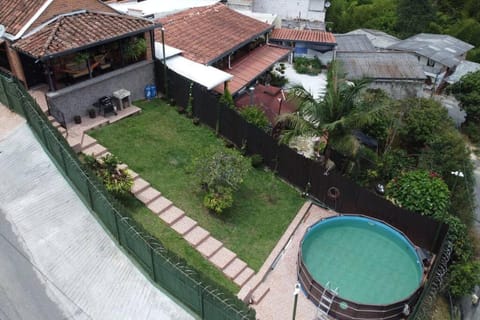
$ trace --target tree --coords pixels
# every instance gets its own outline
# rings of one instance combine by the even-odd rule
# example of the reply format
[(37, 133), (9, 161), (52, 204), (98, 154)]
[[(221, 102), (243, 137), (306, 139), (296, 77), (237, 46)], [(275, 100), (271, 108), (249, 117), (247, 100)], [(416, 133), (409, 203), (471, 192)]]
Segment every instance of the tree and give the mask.
[(195, 173), (201, 186), (206, 192), (204, 199), (204, 205), (209, 209), (221, 214), (224, 210), (233, 205), (233, 192), (237, 190), (249, 168), (249, 162), (234, 150), (227, 150), (225, 151), (220, 151), (212, 155), (203, 157), (196, 160), (195, 167)]
[(261, 107), (254, 105), (250, 105), (252, 106), (247, 106), (241, 109), (239, 112), (246, 121), (265, 131), (269, 130), (270, 124), (270, 122)]
[(434, 21), (436, 14), (430, 3), (430, 0), (399, 0), (397, 7), (397, 13), (396, 30), (398, 35), (405, 38), (420, 33), (429, 31), (429, 26), (432, 21)]
[(457, 298), (470, 293), (476, 284), (480, 283), (480, 261), (470, 261), (470, 262), (459, 264), (455, 264), (450, 267), (450, 272), (448, 276), (448, 281), (450, 292), (453, 296)]
[(283, 123), (287, 129), (282, 132), (281, 141), (286, 143), (292, 138), (298, 136), (321, 136), (328, 135), (326, 150), (328, 150), (330, 144), (334, 144), (337, 149), (341, 149), (341, 145), (350, 145), (353, 140), (357, 141), (352, 134), (352, 130), (359, 128), (377, 118), (384, 109), (384, 105), (361, 103), (359, 97), (362, 91), (370, 82), (364, 79), (356, 82), (347, 81), (344, 76), (339, 74), (339, 67), (336, 61), (330, 65), (328, 76), (328, 82), (326, 94), (323, 99), (317, 100), (306, 90), (300, 87), (295, 87), (289, 94), (289, 98), (295, 103), (299, 104), (299, 111), (293, 114), (284, 114), (280, 116), (278, 121)]

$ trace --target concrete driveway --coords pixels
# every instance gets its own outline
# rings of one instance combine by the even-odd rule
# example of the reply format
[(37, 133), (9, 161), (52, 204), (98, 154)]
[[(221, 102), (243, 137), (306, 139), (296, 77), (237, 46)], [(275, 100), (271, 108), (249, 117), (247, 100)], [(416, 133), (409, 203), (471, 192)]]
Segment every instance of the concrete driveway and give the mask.
[[(160, 289), (153, 285), (106, 233), (54, 165), (36, 140), (28, 126), (20, 121), (17, 127), (0, 135), (0, 320), (19, 319), (51, 320), (62, 319), (143, 319), (188, 320), (196, 318)], [(0, 113), (0, 124), (5, 119)]]

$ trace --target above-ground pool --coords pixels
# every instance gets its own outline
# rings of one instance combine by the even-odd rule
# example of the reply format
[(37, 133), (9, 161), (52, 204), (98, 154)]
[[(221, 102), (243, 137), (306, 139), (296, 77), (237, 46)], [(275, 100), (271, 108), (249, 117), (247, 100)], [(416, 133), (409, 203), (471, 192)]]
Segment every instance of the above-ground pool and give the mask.
[(394, 319), (403, 317), (407, 303), (411, 308), (418, 298), (423, 276), (423, 266), (413, 245), (404, 235), (392, 227), (380, 221), (360, 216), (352, 216), (348, 215), (324, 219), (309, 228), (302, 241), (299, 256), (299, 279), (305, 292), (314, 303), (318, 304), (327, 284), (331, 290), (338, 288), (338, 294), (331, 306), (330, 313), (340, 318), (385, 318)]

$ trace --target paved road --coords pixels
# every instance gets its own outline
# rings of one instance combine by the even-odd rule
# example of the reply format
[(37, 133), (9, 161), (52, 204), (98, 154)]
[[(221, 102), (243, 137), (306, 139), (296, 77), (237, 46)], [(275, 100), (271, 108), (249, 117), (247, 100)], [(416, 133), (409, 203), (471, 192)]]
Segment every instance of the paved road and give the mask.
[(195, 318), (166, 294), (152, 284), (110, 238), (81, 201), (42, 149), (26, 124), (22, 124), (11, 133), (0, 138), (0, 320), (32, 319), (36, 320), (83, 319), (115, 320), (120, 319), (190, 320)]

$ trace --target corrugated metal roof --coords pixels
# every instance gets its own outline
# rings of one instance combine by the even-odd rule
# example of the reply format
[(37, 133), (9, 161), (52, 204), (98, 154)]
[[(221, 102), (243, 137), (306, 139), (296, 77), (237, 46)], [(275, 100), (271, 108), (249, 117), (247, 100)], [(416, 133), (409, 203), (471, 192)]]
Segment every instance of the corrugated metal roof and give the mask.
[(366, 77), (366, 78), (390, 80), (420, 80), (425, 79), (425, 75), (415, 56), (408, 53), (387, 52), (365, 53), (364, 52), (350, 53), (342, 52), (337, 54), (337, 59), (342, 62), (342, 66), (343, 70), (346, 74), (347, 79), (352, 80), (360, 79)]
[(336, 52), (357, 52), (362, 51), (367, 52), (371, 52), (375, 51), (375, 48), (371, 42), (366, 35), (348, 34), (335, 34), (335, 38), (337, 43)]
[(451, 84), (457, 82), (465, 75), (472, 72), (480, 71), (480, 64), (478, 63), (473, 62), (469, 61), (462, 61), (456, 68), (454, 73), (449, 76), (445, 81)]
[(282, 28), (274, 28), (269, 38), (272, 40), (289, 41), (297, 41), (319, 43), (328, 43), (332, 45), (336, 43), (335, 37), (332, 33), (323, 31), (313, 30), (301, 30)]
[(459, 64), (461, 60), (458, 58), (461, 56), (474, 47), (474, 46), (451, 36), (447, 35), (433, 34), (422, 33), (401, 41), (389, 47), (389, 49), (414, 52), (451, 68)]
[(392, 45), (395, 44), (401, 40), (393, 36), (381, 31), (372, 29), (356, 29), (345, 34), (352, 35), (366, 35), (370, 41), (376, 48), (383, 49), (387, 48)]

